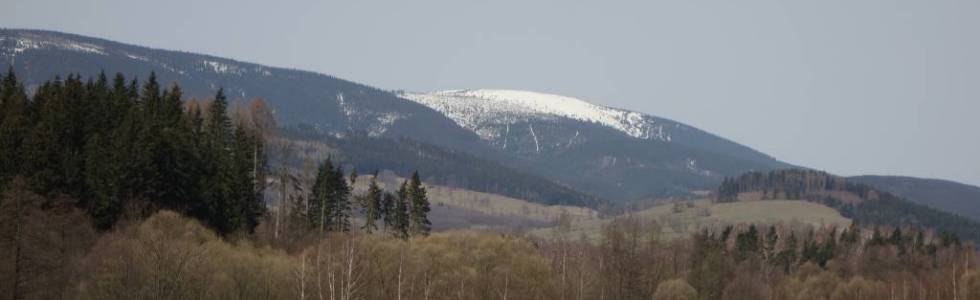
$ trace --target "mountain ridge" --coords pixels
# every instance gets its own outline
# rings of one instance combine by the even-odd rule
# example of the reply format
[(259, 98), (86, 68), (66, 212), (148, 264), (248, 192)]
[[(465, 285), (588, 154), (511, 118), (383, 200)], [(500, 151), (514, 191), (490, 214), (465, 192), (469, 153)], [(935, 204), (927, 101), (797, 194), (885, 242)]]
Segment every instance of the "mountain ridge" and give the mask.
[[(647, 114), (595, 105), (590, 103), (561, 101), (557, 105), (563, 110), (570, 103), (587, 108), (586, 113), (561, 111), (543, 119), (539, 114), (523, 118), (513, 118), (505, 124), (489, 124), (485, 129), (510, 134), (498, 139), (481, 137), (478, 130), (463, 127), (445, 111), (402, 98), (392, 92), (318, 73), (265, 66), (208, 55), (153, 49), (101, 39), (47, 31), (0, 30), (0, 67), (12, 65), (20, 77), (30, 84), (38, 84), (60, 75), (75, 73), (91, 76), (101, 71), (145, 75), (155, 71), (159, 82), (180, 84), (186, 95), (208, 97), (219, 87), (223, 87), (230, 100), (240, 102), (251, 97), (263, 97), (274, 110), (274, 114), (283, 126), (307, 124), (316, 132), (337, 137), (357, 135), (386, 138), (407, 138), (484, 158), (509, 168), (550, 180), (562, 186), (573, 187), (579, 192), (615, 202), (683, 195), (695, 190), (712, 190), (725, 176), (734, 176), (749, 171), (783, 168), (792, 166), (748, 147), (687, 125)], [(502, 100), (527, 105), (526, 96), (542, 97), (543, 93), (497, 92), (461, 96), (486, 97), (508, 96)], [(574, 99), (570, 97), (548, 95), (549, 98)]]

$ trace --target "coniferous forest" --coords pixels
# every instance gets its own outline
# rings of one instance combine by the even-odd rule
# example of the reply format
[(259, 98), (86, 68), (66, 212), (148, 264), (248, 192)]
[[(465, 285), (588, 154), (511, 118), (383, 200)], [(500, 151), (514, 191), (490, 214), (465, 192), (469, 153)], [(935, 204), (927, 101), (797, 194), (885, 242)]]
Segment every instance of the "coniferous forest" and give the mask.
[[(0, 297), (15, 299), (226, 299), (237, 298), (284, 299), (975, 299), (980, 296), (980, 273), (971, 235), (961, 241), (958, 231), (937, 230), (928, 218), (912, 214), (919, 222), (885, 222), (896, 209), (856, 209), (849, 215), (859, 222), (847, 227), (814, 226), (795, 223), (731, 225), (707, 228), (690, 237), (666, 238), (657, 221), (624, 216), (604, 225), (598, 239), (570, 235), (572, 222), (563, 215), (547, 236), (531, 235), (518, 229), (506, 232), (476, 231), (431, 232), (429, 194), (417, 171), (403, 181), (396, 191), (381, 189), (375, 172), (363, 193), (352, 187), (365, 177), (331, 157), (303, 170), (269, 162), (269, 137), (277, 135), (272, 110), (259, 100), (236, 106), (220, 90), (209, 100), (187, 100), (177, 85), (161, 85), (152, 74), (146, 78), (67, 75), (28, 91), (11, 71), (4, 74), (0, 88)], [(762, 192), (762, 198), (808, 198), (808, 189), (847, 190), (867, 201), (885, 202), (883, 194), (812, 173), (790, 171), (727, 180), (719, 190), (718, 201), (733, 201), (741, 192)], [(276, 188), (277, 200), (267, 202), (267, 186)], [(860, 215), (883, 211), (880, 219)]]
[(161, 87), (152, 73), (143, 83), (117, 75), (111, 79), (104, 75), (89, 79), (74, 75), (45, 82), (29, 98), (13, 72), (3, 77), (2, 101), (3, 163), (0, 180), (6, 183), (16, 178), (32, 191), (48, 197), (66, 197), (90, 217), (94, 226), (102, 230), (109, 229), (127, 214), (144, 215), (159, 209), (173, 210), (200, 219), (221, 234), (252, 230), (266, 210), (262, 200), (266, 167), (261, 128), (253, 125), (249, 115), (240, 114), (233, 120), (228, 113), (228, 101), (220, 90), (211, 101), (185, 103), (179, 86)]

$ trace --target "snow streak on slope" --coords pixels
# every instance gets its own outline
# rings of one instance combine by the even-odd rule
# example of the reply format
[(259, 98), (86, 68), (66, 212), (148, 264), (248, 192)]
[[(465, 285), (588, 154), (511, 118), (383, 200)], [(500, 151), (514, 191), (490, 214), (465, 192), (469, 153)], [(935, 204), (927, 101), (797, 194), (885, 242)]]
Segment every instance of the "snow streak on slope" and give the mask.
[(85, 43), (79, 43), (65, 39), (21, 37), (11, 37), (8, 41), (8, 37), (0, 38), (0, 44), (5, 43), (12, 43), (13, 45), (8, 53), (4, 55), (14, 56), (23, 52), (34, 49), (53, 48), (102, 55), (106, 55), (102, 47), (96, 45)]
[(671, 138), (661, 124), (656, 124), (652, 118), (641, 113), (607, 107), (593, 104), (576, 98), (525, 91), (479, 89), (477, 90), (457, 90), (428, 93), (401, 93), (400, 96), (427, 106), (441, 112), (458, 123), (462, 127), (472, 130), (485, 139), (494, 139), (496, 134), (495, 125), (507, 125), (515, 123), (536, 120), (552, 120), (558, 118), (564, 118), (597, 124), (615, 129), (635, 138), (644, 139), (655, 139), (669, 142)]

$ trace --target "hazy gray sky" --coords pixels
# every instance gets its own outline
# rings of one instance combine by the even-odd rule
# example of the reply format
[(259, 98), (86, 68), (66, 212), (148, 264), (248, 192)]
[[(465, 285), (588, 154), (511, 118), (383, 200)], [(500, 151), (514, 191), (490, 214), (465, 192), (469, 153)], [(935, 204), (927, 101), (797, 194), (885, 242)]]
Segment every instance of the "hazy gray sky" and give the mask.
[(154, 47), (204, 53), (264, 64), (317, 71), (384, 88), (422, 91), (479, 87), (525, 89), (574, 96), (602, 104), (632, 109), (681, 121), (742, 143), (789, 162), (845, 175), (868, 174), (893, 174), (950, 179), (978, 185), (980, 177), (980, 1), (925, 0), (715, 1), (538, 1), (516, 0), (474, 1), (138, 1), (0, 0), (0, 27), (51, 29)]

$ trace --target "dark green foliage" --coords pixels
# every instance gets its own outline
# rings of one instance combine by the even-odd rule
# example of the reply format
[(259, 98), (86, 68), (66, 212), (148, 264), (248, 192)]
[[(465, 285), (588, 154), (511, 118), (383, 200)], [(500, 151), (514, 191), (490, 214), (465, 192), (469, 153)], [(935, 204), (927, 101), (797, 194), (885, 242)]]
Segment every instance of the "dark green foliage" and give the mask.
[(339, 165), (334, 167), (332, 160), (328, 158), (325, 162), (320, 165), (309, 200), (307, 214), (310, 227), (321, 232), (337, 231), (346, 232), (350, 231), (351, 227), (350, 219), (351, 215), (350, 193), (351, 189)]
[(411, 181), (407, 191), (408, 199), (410, 203), (410, 211), (409, 215), (410, 221), (410, 231), (412, 235), (416, 235), (425, 236), (429, 234), (431, 230), (431, 224), (427, 216), (430, 210), (430, 206), (426, 190), (421, 181), (418, 172), (414, 172), (411, 178)]
[(22, 153), (23, 149), (22, 145), (31, 124), (33, 115), (29, 109), (27, 96), (22, 85), (19, 81), (11, 68), (3, 77), (0, 83), (0, 138), (0, 174), (0, 191), (23, 168)]
[(330, 186), (333, 182), (328, 178), (333, 175), (333, 165), (331, 159), (328, 158), (325, 162), (321, 164), (317, 170), (315, 181), (308, 199), (307, 211), (306, 214), (310, 228), (318, 229), (321, 233), (328, 230), (326, 227), (329, 222), (329, 216), (332, 215), (329, 197), (334, 187)]
[(736, 239), (735, 258), (740, 261), (755, 255), (759, 255), (760, 245), (759, 233), (755, 225), (751, 225), (747, 231), (737, 234)]
[(407, 239), (410, 233), (409, 228), (410, 224), (409, 215), (410, 202), (408, 188), (408, 182), (404, 181), (401, 185), (396, 194), (394, 210), (394, 223), (393, 234), (397, 237)]
[(395, 195), (389, 192), (384, 192), (381, 201), (380, 208), (380, 214), (382, 218), (383, 222), (383, 229), (386, 233), (390, 230), (396, 228), (396, 203), (398, 199)]
[(84, 82), (78, 74), (46, 82), (29, 99), (14, 74), (9, 73), (3, 77), (0, 107), (0, 141), (0, 186), (17, 174), (24, 177), (30, 189), (45, 196), (66, 195), (79, 200), (77, 205), (85, 210), (99, 229), (111, 228), (128, 210), (140, 214), (159, 209), (169, 209), (198, 217), (223, 234), (239, 231), (251, 231), (265, 210), (262, 199), (265, 164), (262, 137), (244, 125), (232, 126), (227, 113), (227, 103), (220, 90), (205, 120), (198, 110), (185, 111), (182, 91), (177, 85), (162, 90), (153, 73), (142, 86), (117, 74), (110, 84), (105, 74)]

